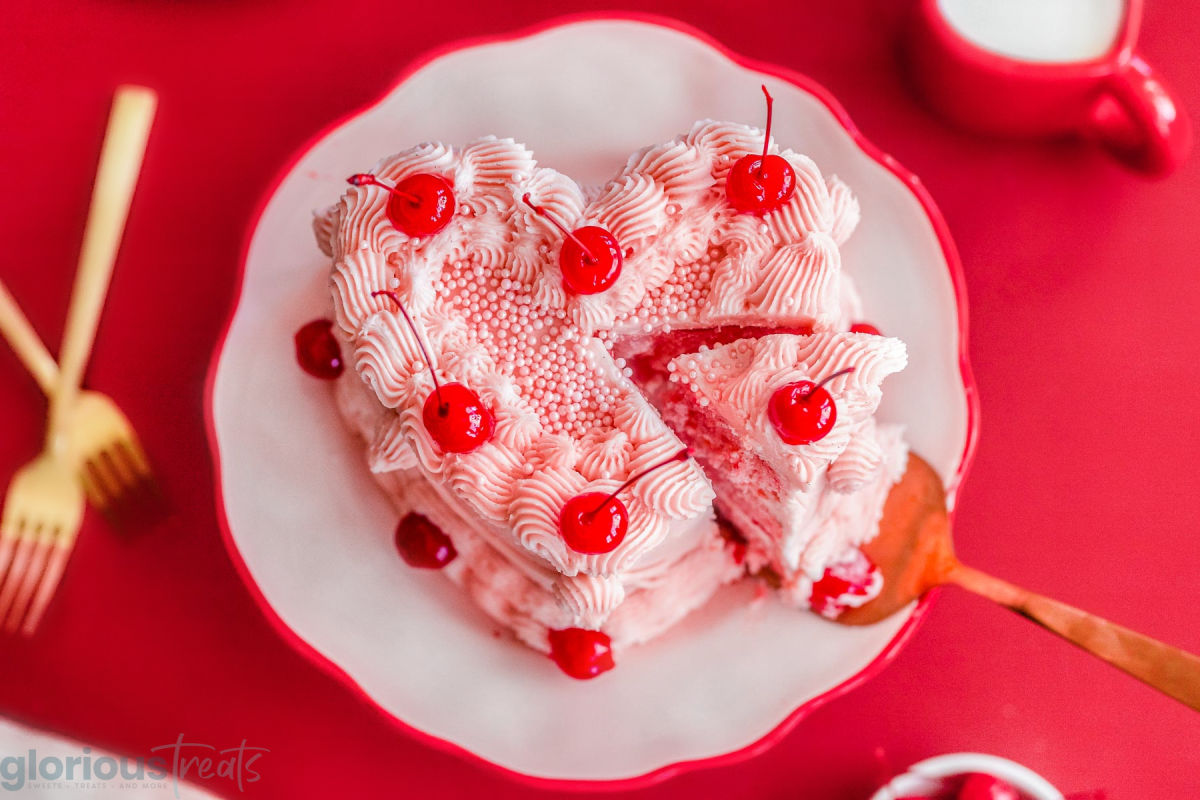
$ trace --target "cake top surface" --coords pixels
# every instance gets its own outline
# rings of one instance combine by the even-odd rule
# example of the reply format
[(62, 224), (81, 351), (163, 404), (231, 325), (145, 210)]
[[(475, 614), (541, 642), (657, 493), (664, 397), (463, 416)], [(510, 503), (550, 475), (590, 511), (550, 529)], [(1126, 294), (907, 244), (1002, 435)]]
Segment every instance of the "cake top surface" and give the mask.
[[(822, 335), (845, 329), (858, 304), (851, 283), (842, 273), (838, 248), (859, 220), (856, 200), (837, 178), (825, 179), (810, 159), (788, 150), (779, 153), (796, 171), (796, 190), (784, 206), (762, 216), (738, 212), (727, 204), (723, 188), (728, 170), (741, 156), (763, 152), (764, 134), (744, 125), (703, 121), (682, 137), (636, 152), (618, 174), (602, 187), (586, 191), (560, 172), (538, 166), (529, 150), (512, 141), (486, 137), (460, 148), (427, 143), (381, 161), (374, 176), (393, 184), (420, 173), (441, 176), (452, 186), (456, 212), (446, 228), (417, 238), (398, 230), (387, 215), (388, 191), (377, 186), (355, 186), (313, 221), (321, 246), (332, 258), (335, 322), (354, 346), (353, 364), (384, 406), (395, 411), (369, 445), (375, 470), (417, 467), (562, 575), (611, 575), (635, 569), (642, 556), (664, 542), (674, 521), (692, 519), (712, 506), (712, 486), (692, 460), (659, 468), (622, 493), (630, 515), (629, 534), (611, 553), (583, 554), (566, 547), (558, 527), (558, 513), (568, 499), (585, 491), (613, 491), (627, 478), (678, 453), (683, 444), (649, 404), (612, 347), (620, 338), (726, 325), (756, 327), (805, 326)], [(472, 453), (444, 453), (422, 423), (422, 407), (434, 389), (430, 365), (442, 382), (469, 386), (496, 417), (494, 435)], [(594, 295), (569, 292), (558, 260), (565, 237), (534, 205), (572, 229), (593, 225), (608, 230), (620, 245), (624, 264), (612, 286)], [(840, 444), (783, 459), (801, 486), (842, 451), (852, 437), (838, 436)], [(864, 371), (843, 382), (851, 404), (873, 398)], [(828, 350), (872, 363), (880, 343), (856, 344)], [(795, 351), (794, 372), (812, 366), (793, 344), (773, 348), (776, 360)], [(383, 292), (392, 292), (414, 323), (410, 327), (397, 307)]]

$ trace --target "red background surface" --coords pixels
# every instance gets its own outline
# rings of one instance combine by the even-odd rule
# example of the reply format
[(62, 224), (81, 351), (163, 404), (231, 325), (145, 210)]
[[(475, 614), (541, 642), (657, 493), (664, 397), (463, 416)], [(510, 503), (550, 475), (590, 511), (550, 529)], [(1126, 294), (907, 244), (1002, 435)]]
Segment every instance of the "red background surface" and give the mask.
[[(409, 59), (456, 39), (511, 31), (565, 11), (604, 10), (607, 3), (524, 3), (519, 9), (448, 0), (417, 6), (360, 2), (168, 2), (7, 0), (0, 32), (0, 235), (5, 243), (0, 273), (49, 342), (58, 342), (108, 103), (117, 82), (141, 82), (160, 90), (160, 107), (88, 380), (127, 409), (160, 471), (170, 502), (170, 516), (149, 529), (121, 535), (90, 514), (63, 586), (35, 640), (0, 639), (0, 713), (138, 756), (184, 732), (189, 741), (269, 747), (246, 794), (263, 797), (549, 797), (414, 741), (279, 638), (239, 582), (219, 537), (202, 413), (204, 371), (231, 302), (246, 223), (278, 169), (316, 130), (382, 93)], [(949, 130), (915, 103), (897, 67), (893, 46), (907, 3), (861, 0), (779, 3), (691, 1), (642, 6), (701, 28), (742, 54), (806, 73), (833, 91), (868, 137), (922, 177), (943, 211), (963, 256), (971, 306), (971, 353), (982, 399), (983, 427), (974, 467), (961, 494), (956, 528), (964, 561), (1200, 652), (1200, 617), (1192, 598), (1200, 575), (1198, 446), (1200, 254), (1200, 157), (1166, 181), (1148, 182), (1081, 144), (993, 142)], [(1104, 787), (1111, 798), (1176, 799), (1200, 795), (1200, 717), (1006, 612), (958, 591), (946, 591), (897, 662), (860, 689), (819, 709), (768, 753), (741, 764), (692, 773), (631, 795), (646, 800), (686, 797), (862, 799), (890, 772), (926, 756), (959, 749), (991, 752), (1025, 762), (1067, 791)], [(1149, 0), (1140, 49), (1176, 87), (1186, 108), (1200, 112), (1199, 15), (1186, 0)], [(0, 476), (5, 478), (38, 449), (44, 403), (9, 352), (0, 349)], [(224, 780), (209, 787), (236, 796)]]

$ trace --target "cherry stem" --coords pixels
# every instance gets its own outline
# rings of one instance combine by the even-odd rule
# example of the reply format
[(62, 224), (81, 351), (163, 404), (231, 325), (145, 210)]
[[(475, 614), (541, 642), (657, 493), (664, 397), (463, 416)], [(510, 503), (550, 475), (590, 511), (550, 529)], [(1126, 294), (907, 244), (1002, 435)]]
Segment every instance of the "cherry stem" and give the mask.
[(438, 414), (443, 417), (448, 413), (448, 404), (443, 401), (441, 390), (432, 361), (419, 333), (410, 316), (394, 291), (385, 290), (371, 292), (371, 297), (387, 296), (398, 308), (412, 331), (429, 370), (434, 383), (434, 389), (438, 402)]
[(400, 190), (393, 186), (390, 186), (381, 182), (373, 175), (365, 173), (361, 173), (350, 176), (346, 181), (355, 186), (372, 185), (380, 187), (396, 196), (409, 201), (412, 205), (416, 206), (420, 204), (420, 198), (413, 194)]
[(685, 448), (669, 458), (642, 471), (632, 476), (602, 500), (600, 504), (593, 510), (585, 513), (585, 517), (590, 518), (600, 511), (616, 498), (619, 493), (648, 474), (663, 467), (673, 463), (685, 461), (690, 457), (690, 450)]
[(762, 156), (761, 156), (757, 174), (761, 179), (763, 176), (763, 167), (768, 153), (773, 117), (773, 98), (768, 91), (764, 83), (761, 88), (766, 98), (767, 108), (767, 115), (766, 128), (764, 138), (764, 147)]
[(836, 378), (851, 373), (856, 369), (852, 366), (833, 373), (827, 376), (809, 389), (803, 396), (804, 399), (807, 399), (819, 389)]
[(584, 253), (587, 259), (587, 263), (594, 264), (597, 260), (591, 251), (574, 233), (569, 230), (557, 219), (542, 207), (534, 204), (529, 193), (525, 193), (522, 198), (523, 202), (533, 209), (537, 214), (547, 219), (561, 232), (575, 243)]

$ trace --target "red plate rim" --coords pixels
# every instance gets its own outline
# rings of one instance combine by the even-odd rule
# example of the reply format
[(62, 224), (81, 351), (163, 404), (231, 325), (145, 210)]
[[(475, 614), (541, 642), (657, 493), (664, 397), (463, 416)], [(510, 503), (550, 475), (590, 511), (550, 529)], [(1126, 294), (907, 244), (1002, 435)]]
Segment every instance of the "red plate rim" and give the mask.
[[(697, 39), (737, 65), (791, 83), (821, 101), (865, 153), (897, 177), (917, 199), (931, 223), (948, 266), (958, 312), (959, 332), (959, 368), (968, 409), (967, 437), (952, 486), (961, 486), (974, 454), (979, 428), (979, 398), (967, 351), (968, 316), (965, 280), (961, 263), (944, 218), (917, 177), (865, 137), (831, 93), (812, 79), (788, 68), (740, 56), (708, 34), (675, 19), (644, 13), (582, 13), (554, 17), (509, 33), (463, 39), (434, 48), (410, 62), (380, 97), (332, 122), (310, 137), (277, 172), (257, 203), (241, 248), (237, 277), (237, 289), (210, 360), (204, 391), (205, 426), (213, 463), (215, 505), (221, 535), (235, 569), (268, 622), (285, 641), (372, 706), (382, 710), (376, 701), (345, 671), (288, 627), (266, 600), (237, 549), (228, 524), (222, 490), (222, 472), (214, 416), (214, 390), (218, 367), (242, 294), (250, 244), (265, 209), (284, 180), (309, 151), (333, 131), (380, 104), (415, 73), (437, 59), (460, 50), (523, 39), (557, 28), (587, 22), (633, 22), (665, 28)], [(512, 780), (539, 789), (583, 791), (613, 791), (646, 788), (694, 769), (734, 765), (766, 751), (786, 736), (801, 719), (828, 702), (856, 688), (886, 667), (914, 635), (941, 590), (934, 589), (920, 599), (913, 613), (880, 654), (856, 674), (818, 696), (803, 703), (761, 738), (739, 749), (719, 755), (672, 763), (636, 776), (611, 780), (546, 778), (524, 774), (492, 762), (456, 744), (415, 728), (384, 710), (400, 729), (416, 740), (441, 751), (456, 755)]]

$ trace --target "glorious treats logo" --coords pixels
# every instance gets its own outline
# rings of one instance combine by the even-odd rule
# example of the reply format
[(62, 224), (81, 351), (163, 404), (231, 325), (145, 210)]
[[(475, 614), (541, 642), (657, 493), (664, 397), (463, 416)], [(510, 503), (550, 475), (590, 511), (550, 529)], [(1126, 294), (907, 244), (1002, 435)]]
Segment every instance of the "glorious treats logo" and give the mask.
[(178, 798), (180, 782), (187, 780), (206, 782), (219, 780), (227, 787), (243, 791), (245, 786), (261, 780), (259, 761), (270, 749), (251, 745), (244, 739), (235, 746), (222, 748), (216, 745), (187, 741), (181, 732), (173, 743), (150, 747), (150, 756), (120, 756), (95, 754), (91, 747), (84, 746), (73, 752), (63, 749), (47, 752), (45, 748), (32, 748), (20, 754), (4, 754), (0, 759), (0, 791), (9, 792), (43, 789), (116, 789), (124, 791), (171, 788)]

